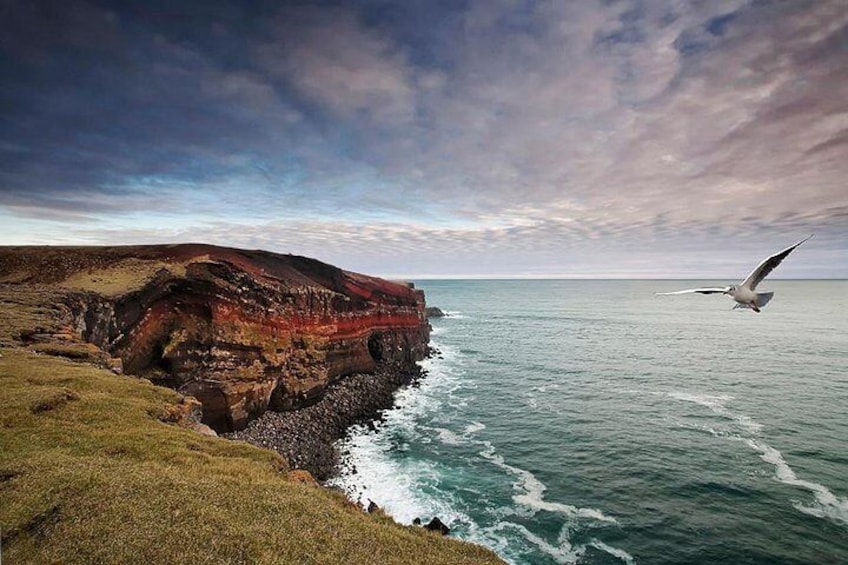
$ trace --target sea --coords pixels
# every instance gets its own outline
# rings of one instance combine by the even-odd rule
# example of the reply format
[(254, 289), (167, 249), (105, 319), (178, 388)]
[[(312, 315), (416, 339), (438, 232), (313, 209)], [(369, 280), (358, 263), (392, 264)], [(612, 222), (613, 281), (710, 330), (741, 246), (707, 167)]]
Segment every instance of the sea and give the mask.
[(761, 314), (735, 309), (730, 298), (719, 295), (658, 296), (654, 293), (706, 285), (724, 285), (728, 281), (588, 280), (421, 280), (415, 284), (426, 292), (428, 304), (446, 310), (448, 317), (432, 320), (432, 346), (439, 352), (422, 363), (427, 375), (416, 385), (398, 391), (395, 404), (376, 425), (356, 427), (338, 444), (343, 456), (343, 473), (333, 482), (365, 506), (371, 499), (403, 525), (437, 516), (451, 528), (451, 536), (486, 546), (512, 564), (848, 564), (848, 281), (765, 281), (758, 290), (774, 290), (775, 296)]

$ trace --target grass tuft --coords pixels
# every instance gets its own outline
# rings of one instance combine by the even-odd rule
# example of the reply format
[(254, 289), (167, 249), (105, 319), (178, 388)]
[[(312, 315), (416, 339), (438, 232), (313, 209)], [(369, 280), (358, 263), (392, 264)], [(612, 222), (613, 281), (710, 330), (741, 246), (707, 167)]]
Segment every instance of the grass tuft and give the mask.
[(65, 405), (67, 402), (79, 399), (78, 393), (66, 388), (57, 391), (49, 392), (31, 404), (30, 411), (34, 414), (57, 409)]

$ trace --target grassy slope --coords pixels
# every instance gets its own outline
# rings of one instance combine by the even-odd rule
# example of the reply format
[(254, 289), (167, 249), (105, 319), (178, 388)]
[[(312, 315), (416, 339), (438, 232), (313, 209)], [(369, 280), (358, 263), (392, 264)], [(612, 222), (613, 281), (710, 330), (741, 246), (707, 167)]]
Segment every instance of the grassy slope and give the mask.
[(175, 392), (87, 365), (13, 348), (0, 349), (0, 510), (4, 563), (76, 562), (97, 563), (500, 563), (489, 551), (414, 528), (400, 526), (385, 517), (364, 514), (337, 493), (287, 479), (285, 463), (277, 454), (241, 443), (207, 437), (158, 421), (166, 406), (179, 400)]

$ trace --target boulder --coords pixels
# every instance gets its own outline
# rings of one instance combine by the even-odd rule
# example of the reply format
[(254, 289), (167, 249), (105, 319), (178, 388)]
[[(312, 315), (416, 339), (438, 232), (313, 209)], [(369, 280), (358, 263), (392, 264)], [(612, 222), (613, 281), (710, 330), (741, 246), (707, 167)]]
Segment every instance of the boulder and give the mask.
[(434, 517), (428, 524), (423, 527), (427, 530), (437, 532), (443, 535), (448, 535), (451, 529), (443, 523), (441, 521), (438, 517)]

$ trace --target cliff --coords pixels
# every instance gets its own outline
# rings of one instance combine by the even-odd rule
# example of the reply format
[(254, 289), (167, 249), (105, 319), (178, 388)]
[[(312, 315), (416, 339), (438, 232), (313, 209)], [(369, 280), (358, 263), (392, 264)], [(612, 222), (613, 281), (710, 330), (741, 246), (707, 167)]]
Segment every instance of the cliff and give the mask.
[(6, 314), (0, 345), (24, 344), (32, 350), (69, 357), (86, 358), (114, 370), (137, 375), (196, 398), (202, 403), (202, 421), (218, 432), (237, 430), (267, 410), (292, 410), (319, 400), (328, 386), (348, 374), (373, 372), (380, 363), (409, 368), (426, 354), (429, 333), (423, 293), (406, 285), (350, 272), (304, 257), (194, 244), (120, 247), (0, 247), (0, 314)]
[[(334, 490), (318, 488), (310, 475), (293, 467), (332, 465), (331, 442), (344, 424), (384, 405), (426, 352), (429, 332), (422, 293), (408, 286), (344, 271), (307, 258), (199, 245), (105, 248), (0, 248), (0, 495), (0, 546), (9, 562), (174, 563), (501, 563), (494, 554), (483, 548), (396, 523), (382, 513), (368, 514)], [(240, 427), (270, 407), (288, 412), (267, 412), (298, 428), (289, 452), (276, 445), (280, 453), (217, 437), (195, 420), (201, 408), (203, 420), (220, 431)], [(147, 379), (119, 375), (124, 371)]]

